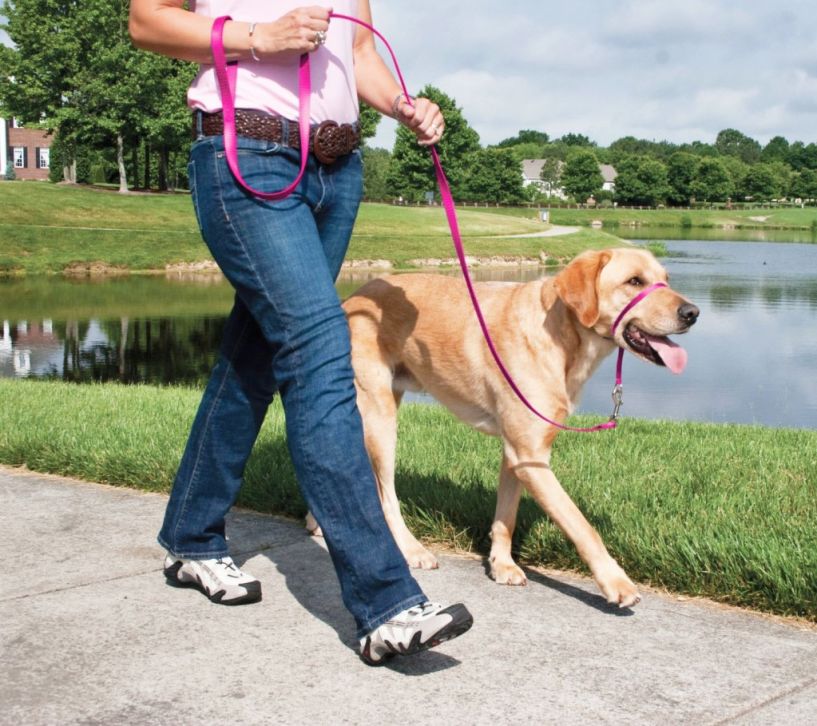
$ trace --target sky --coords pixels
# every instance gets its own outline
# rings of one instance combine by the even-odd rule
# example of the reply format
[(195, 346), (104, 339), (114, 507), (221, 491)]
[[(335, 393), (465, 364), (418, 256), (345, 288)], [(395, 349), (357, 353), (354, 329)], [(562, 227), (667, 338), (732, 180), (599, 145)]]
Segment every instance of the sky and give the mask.
[[(370, 0), (375, 24), (394, 47), (412, 93), (429, 82), (453, 97), (484, 145), (494, 144), (524, 129), (542, 130), (554, 138), (569, 132), (587, 135), (602, 147), (627, 135), (654, 140), (713, 142), (719, 130), (733, 127), (764, 144), (775, 135), (808, 143), (817, 140), (817, 4), (816, 0), (582, 0), (578, 2), (542, 0)], [(395, 123), (383, 120), (372, 145), (392, 148)], [(0, 42), (8, 42), (1, 30)]]
[[(584, 134), (603, 147), (624, 136), (679, 143), (697, 140), (712, 143), (720, 130), (734, 127), (763, 144), (776, 135), (808, 143), (817, 140), (817, 4), (814, 0), (583, 0), (576, 2), (485, 0), (371, 0), (374, 23), (394, 47), (411, 92), (430, 82), (453, 98), (484, 145), (494, 144), (526, 128), (544, 131), (554, 138), (569, 132)], [(392, 148), (395, 124), (384, 119), (372, 144)]]

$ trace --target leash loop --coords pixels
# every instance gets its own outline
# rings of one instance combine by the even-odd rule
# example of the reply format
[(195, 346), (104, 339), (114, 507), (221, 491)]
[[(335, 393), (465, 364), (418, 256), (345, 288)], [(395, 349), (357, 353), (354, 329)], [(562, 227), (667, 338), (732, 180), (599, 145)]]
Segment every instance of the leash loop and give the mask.
[(216, 18), (211, 29), (211, 47), (218, 86), (222, 101), (223, 130), (225, 153), (229, 167), (238, 184), (246, 191), (259, 198), (270, 201), (284, 199), (294, 192), (302, 180), (308, 161), (310, 129), (310, 109), (311, 79), (309, 57), (305, 52), (299, 59), (299, 128), (300, 152), (300, 169), (294, 181), (283, 189), (272, 192), (263, 192), (255, 189), (245, 182), (240, 172), (237, 148), (237, 137), (235, 127), (235, 103), (238, 61), (227, 62), (223, 41), (224, 26), (231, 16), (226, 15)]

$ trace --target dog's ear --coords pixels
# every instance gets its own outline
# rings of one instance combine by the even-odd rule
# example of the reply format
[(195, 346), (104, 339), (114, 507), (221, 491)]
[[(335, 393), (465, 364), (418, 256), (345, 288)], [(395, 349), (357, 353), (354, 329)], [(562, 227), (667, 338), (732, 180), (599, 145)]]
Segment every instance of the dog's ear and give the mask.
[(585, 327), (592, 327), (597, 322), (599, 315), (598, 288), (598, 281), (602, 270), (611, 258), (611, 253), (607, 251), (591, 251), (581, 254), (576, 258), (561, 272), (555, 277), (555, 284), (558, 295), (569, 308), (573, 310), (581, 324)]

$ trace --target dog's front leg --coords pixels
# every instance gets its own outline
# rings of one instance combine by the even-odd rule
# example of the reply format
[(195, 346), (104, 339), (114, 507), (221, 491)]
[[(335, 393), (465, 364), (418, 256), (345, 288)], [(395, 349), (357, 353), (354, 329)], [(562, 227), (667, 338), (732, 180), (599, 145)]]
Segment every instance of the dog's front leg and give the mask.
[(588, 566), (595, 580), (608, 602), (624, 608), (637, 604), (641, 598), (636, 587), (618, 564), (610, 555), (598, 534), (564, 490), (548, 464), (535, 461), (520, 461), (513, 466), (514, 474), (524, 483), (535, 500), (569, 539), (574, 543), (581, 558)]

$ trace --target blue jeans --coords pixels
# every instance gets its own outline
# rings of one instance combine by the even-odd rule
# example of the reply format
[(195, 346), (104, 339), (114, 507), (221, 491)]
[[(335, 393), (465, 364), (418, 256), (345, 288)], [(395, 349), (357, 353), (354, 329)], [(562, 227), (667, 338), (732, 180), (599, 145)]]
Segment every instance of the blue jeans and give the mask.
[[(266, 202), (244, 192), (235, 182), (227, 164), (221, 136), (200, 136), (191, 148), (189, 169), (192, 197), (202, 234), (213, 256), (236, 291), (235, 302), (226, 325), (219, 359), (208, 382), (177, 474), (158, 540), (174, 556), (197, 560), (226, 556), (225, 516), (239, 493), (245, 466), (276, 389), (280, 394), (285, 413), (288, 448), (303, 496), (322, 529), (340, 584), (344, 603), (355, 618), (360, 637), (404, 609), (426, 601), (386, 525), (363, 438), (362, 423), (356, 404), (348, 325), (334, 285), (351, 235), (362, 190), (362, 162), (357, 151), (326, 167), (311, 157), (302, 183), (286, 201)], [(265, 192), (283, 188), (297, 175), (299, 152), (275, 143), (239, 137), (239, 158), (243, 177), (252, 186)]]

